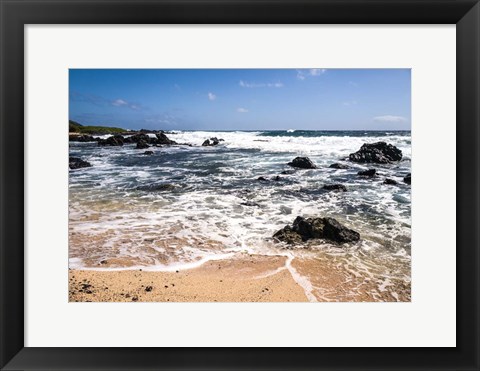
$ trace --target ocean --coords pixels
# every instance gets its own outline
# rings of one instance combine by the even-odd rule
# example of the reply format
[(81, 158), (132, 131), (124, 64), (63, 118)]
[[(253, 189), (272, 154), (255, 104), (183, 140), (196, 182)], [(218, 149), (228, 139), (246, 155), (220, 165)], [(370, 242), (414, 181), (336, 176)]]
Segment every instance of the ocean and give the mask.
[[(333, 265), (346, 269), (355, 277), (377, 282), (375, 291), (390, 290), (395, 298), (398, 282), (410, 286), (411, 268), (411, 188), (402, 180), (411, 170), (411, 131), (288, 131), (181, 131), (167, 132), (167, 136), (178, 143), (187, 143), (192, 145), (152, 147), (153, 155), (145, 155), (131, 143), (120, 147), (101, 147), (95, 142), (82, 143), (70, 142), (70, 156), (79, 157), (91, 163), (92, 167), (69, 171), (69, 267), (73, 269), (114, 269), (177, 270), (198, 266), (207, 261), (232, 257), (239, 252), (264, 255), (285, 255), (290, 259), (330, 259)], [(297, 246), (286, 246), (271, 239), (274, 233), (298, 217), (332, 217), (362, 235), (359, 243), (339, 245), (320, 240), (312, 240)], [(342, 161), (365, 144), (379, 141), (390, 143), (402, 150), (403, 160), (392, 164), (359, 164), (346, 161), (349, 169), (333, 169), (328, 166)], [(292, 168), (286, 164), (297, 156), (308, 156), (319, 168), (306, 170)], [(348, 187), (346, 192), (330, 192), (322, 189), (323, 185), (340, 183)], [(308, 279), (290, 267), (293, 275), (303, 287), (314, 290)], [(212, 137), (224, 139), (217, 146), (201, 147), (204, 140)], [(358, 170), (377, 169), (377, 176), (373, 178), (357, 176)], [(397, 180), (397, 185), (383, 184), (386, 178)]]

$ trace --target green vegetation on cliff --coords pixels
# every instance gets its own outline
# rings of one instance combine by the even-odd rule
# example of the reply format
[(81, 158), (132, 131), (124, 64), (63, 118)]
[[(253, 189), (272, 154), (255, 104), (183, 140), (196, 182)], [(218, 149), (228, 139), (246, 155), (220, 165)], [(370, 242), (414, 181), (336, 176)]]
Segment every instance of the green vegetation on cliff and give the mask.
[(84, 126), (81, 124), (72, 120), (69, 120), (69, 132), (71, 133), (88, 134), (92, 135), (93, 134), (101, 135), (102, 134), (111, 134), (122, 133), (128, 131), (128, 130), (121, 128), (114, 127), (98, 126)]

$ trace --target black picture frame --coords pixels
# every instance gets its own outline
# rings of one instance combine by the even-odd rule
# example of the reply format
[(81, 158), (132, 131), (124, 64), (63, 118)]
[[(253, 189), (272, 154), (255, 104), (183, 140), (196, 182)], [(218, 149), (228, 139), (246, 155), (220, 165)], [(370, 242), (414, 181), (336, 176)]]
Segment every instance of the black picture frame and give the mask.
[[(0, 172), (1, 305), (0, 367), (6, 370), (171, 370), (228, 370), (480, 370), (479, 313), (479, 200), (479, 164), (480, 12), (479, 0), (298, 0), (226, 0), (222, 1), (208, 0), (95, 0), (0, 0), (1, 26), (1, 61)], [(28, 24), (163, 24), (216, 24), (456, 24), (457, 81), (456, 164), (457, 208), (456, 212), (457, 250), (457, 346), (453, 348), (82, 348), (24, 348), (24, 181), (24, 125), (24, 26)]]

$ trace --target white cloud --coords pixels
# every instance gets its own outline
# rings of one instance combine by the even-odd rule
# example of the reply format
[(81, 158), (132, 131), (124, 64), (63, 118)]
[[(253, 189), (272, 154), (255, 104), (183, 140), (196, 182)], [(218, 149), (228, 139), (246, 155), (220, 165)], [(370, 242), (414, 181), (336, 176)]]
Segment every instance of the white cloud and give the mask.
[(406, 118), (402, 116), (388, 115), (385, 115), (381, 116), (377, 116), (373, 118), (374, 121), (379, 122), (398, 123), (402, 122), (406, 122), (407, 120)]
[(111, 103), (113, 104), (112, 105), (120, 107), (118, 106), (127, 106), (128, 104), (128, 102), (122, 99), (117, 99)]
[(249, 112), (248, 109), (242, 108), (237, 108), (237, 112), (241, 113), (245, 113)]
[(216, 95), (210, 92), (208, 94), (208, 98), (210, 101), (214, 101), (216, 99)]
[(262, 88), (266, 87), (271, 88), (281, 88), (284, 86), (283, 83), (279, 82), (275, 83), (256, 83), (246, 82), (242, 80), (239, 81), (239, 86), (246, 88)]
[(306, 77), (303, 71), (299, 70), (297, 70), (297, 78), (301, 80), (305, 80)]
[(309, 72), (311, 76), (318, 76), (324, 74), (326, 71), (326, 69), (310, 69)]
[(307, 77), (312, 76), (318, 76), (322, 75), (327, 72), (327, 69), (302, 69), (304, 70), (299, 69), (298, 71), (297, 69), (297, 78), (301, 80), (305, 80)]
[(141, 109), (141, 106), (137, 104), (133, 104), (126, 101), (126, 100), (121, 99), (117, 99), (113, 101), (110, 103), (114, 106), (119, 107), (127, 107), (134, 110), (138, 110)]

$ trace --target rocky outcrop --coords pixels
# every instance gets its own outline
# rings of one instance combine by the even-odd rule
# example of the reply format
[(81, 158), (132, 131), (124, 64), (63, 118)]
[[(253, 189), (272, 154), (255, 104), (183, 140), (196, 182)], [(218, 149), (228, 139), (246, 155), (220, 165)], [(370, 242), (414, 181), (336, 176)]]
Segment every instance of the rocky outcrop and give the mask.
[(361, 163), (380, 163), (385, 164), (394, 162), (402, 160), (402, 151), (396, 147), (392, 145), (385, 142), (378, 142), (376, 143), (367, 143), (363, 144), (359, 151), (356, 152), (349, 155), (350, 161)]
[(360, 237), (359, 233), (340, 224), (336, 219), (332, 218), (324, 218), (325, 225), (323, 229), (324, 238), (330, 240), (340, 243), (354, 242), (359, 241)]
[(145, 155), (152, 155), (155, 153), (152, 151), (146, 151), (142, 154)]
[(137, 143), (141, 141), (143, 141), (149, 144), (151, 137), (144, 133), (138, 133), (125, 138), (124, 141), (124, 143)]
[(273, 236), (274, 240), (281, 242), (284, 242), (290, 245), (293, 245), (303, 243), (302, 236), (290, 226), (287, 225), (282, 229), (276, 232)]
[(287, 164), (293, 167), (304, 169), (315, 169), (317, 168), (315, 164), (307, 157), (297, 157)]
[(70, 134), (69, 137), (69, 141), (72, 142), (94, 142), (98, 140), (93, 137), (94, 136), (88, 135), (82, 135)]
[(305, 218), (298, 216), (294, 221), (292, 226), (288, 225), (276, 232), (273, 236), (274, 240), (291, 244), (296, 244), (313, 239), (323, 239), (339, 243), (357, 242), (360, 238), (360, 234), (357, 232), (346, 227), (341, 224), (334, 218)]
[(337, 191), (346, 192), (347, 190), (346, 186), (345, 186), (342, 184), (329, 184), (323, 186), (323, 189), (329, 191)]
[(225, 141), (222, 139), (218, 139), (217, 137), (213, 137), (209, 139), (206, 139), (202, 144), (202, 146), (214, 146), (219, 144), (221, 140), (222, 141)]
[(392, 179), (388, 178), (386, 178), (383, 183), (383, 184), (390, 185), (397, 185), (398, 183), (398, 182)]
[(340, 169), (349, 169), (349, 166), (341, 163), (334, 163), (329, 166), (329, 168)]
[(407, 174), (404, 178), (405, 179), (403, 179), (406, 184), (411, 184), (411, 173)]
[(171, 140), (162, 132), (156, 134), (156, 139), (155, 144), (164, 145), (172, 145), (177, 144), (175, 141)]
[(365, 176), (372, 177), (376, 175), (376, 169), (370, 169), (363, 171), (359, 171), (357, 174), (361, 176)]
[(99, 139), (98, 141), (98, 145), (101, 146), (123, 146), (124, 142), (124, 137), (120, 135), (114, 135), (106, 139)]
[(154, 131), (148, 131), (144, 130), (144, 131), (130, 136), (130, 137), (125, 138), (125, 143), (135, 143), (144, 142), (150, 145), (171, 145), (178, 144), (174, 141), (169, 139), (163, 132), (159, 132), (155, 133), (155, 138), (146, 133), (151, 133)]
[(72, 169), (76, 169), (88, 167), (89, 167), (93, 166), (88, 162), (76, 157), (69, 157), (69, 168)]
[(145, 149), (150, 147), (145, 140), (141, 140), (139, 141), (138, 141), (135, 148), (138, 149)]

